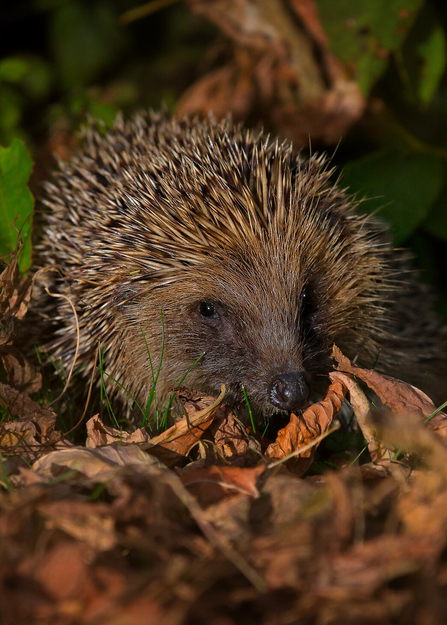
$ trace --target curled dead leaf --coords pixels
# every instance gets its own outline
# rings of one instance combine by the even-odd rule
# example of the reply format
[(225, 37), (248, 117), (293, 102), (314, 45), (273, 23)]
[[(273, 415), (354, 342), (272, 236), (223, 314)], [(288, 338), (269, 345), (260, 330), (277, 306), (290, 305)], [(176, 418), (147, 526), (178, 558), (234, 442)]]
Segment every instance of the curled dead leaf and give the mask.
[(0, 348), (1, 359), (7, 375), (9, 385), (26, 396), (39, 391), (42, 385), (42, 376), (41, 372), (37, 370), (35, 366), (28, 361), (14, 345), (5, 345)]
[[(170, 428), (141, 446), (145, 450), (169, 467), (174, 465), (184, 458), (192, 448), (201, 438), (214, 419), (222, 418), (228, 414), (230, 409), (222, 403), (225, 393), (225, 388), (223, 384), (221, 392), (218, 398), (201, 396), (202, 405), (197, 399), (191, 399), (190, 394), (185, 404), (185, 409), (188, 414), (177, 422)], [(201, 408), (204, 402), (205, 407)]]
[(287, 426), (279, 431), (276, 441), (269, 445), (265, 453), (265, 457), (271, 460), (279, 460), (297, 452), (303, 448), (303, 454), (298, 458), (294, 457), (288, 464), (289, 469), (293, 467), (293, 472), (301, 475), (311, 465), (317, 445), (309, 449), (307, 448), (310, 443), (328, 430), (335, 416), (342, 406), (347, 390), (342, 380), (334, 380), (328, 389), (326, 396), (323, 400), (312, 405), (299, 417), (293, 414)]
[(87, 432), (86, 448), (96, 448), (115, 443), (121, 444), (140, 443), (148, 442), (151, 439), (149, 433), (143, 428), (139, 428), (131, 433), (104, 425), (98, 415), (94, 415), (86, 424)]
[(27, 452), (31, 452), (31, 458), (35, 459), (36, 454), (40, 455), (46, 452), (49, 445), (53, 449), (62, 441), (62, 434), (55, 429), (56, 421), (56, 414), (51, 410), (38, 404), (18, 391), (7, 385), (0, 384), (0, 399), (4, 408), (10, 415), (20, 417), (0, 423), (0, 447), (10, 455), (16, 454), (21, 455)]
[[(367, 384), (370, 389), (374, 391), (384, 405), (388, 406), (394, 413), (417, 414), (421, 419), (428, 420), (435, 411), (436, 407), (428, 396), (416, 387), (397, 379), (379, 373), (373, 370), (364, 369), (353, 364), (341, 351), (335, 344), (333, 350), (333, 357), (337, 362), (338, 370), (357, 377)], [(447, 414), (440, 412), (428, 421), (428, 426), (443, 438), (447, 438)]]
[(234, 465), (245, 466), (254, 466), (258, 463), (262, 455), (261, 446), (258, 440), (248, 433), (246, 428), (231, 412), (219, 419), (215, 419), (209, 430), (212, 440), (214, 444), (206, 449), (207, 460), (212, 462), (221, 461), (230, 462)]
[(374, 425), (374, 421), (371, 418), (371, 406), (369, 401), (360, 387), (353, 377), (354, 376), (336, 371), (329, 374), (331, 380), (339, 380), (344, 384), (348, 391), (349, 395), (349, 401), (354, 411), (358, 423), (363, 435), (367, 442), (369, 452), (374, 463), (381, 460), (387, 450), (382, 443)]

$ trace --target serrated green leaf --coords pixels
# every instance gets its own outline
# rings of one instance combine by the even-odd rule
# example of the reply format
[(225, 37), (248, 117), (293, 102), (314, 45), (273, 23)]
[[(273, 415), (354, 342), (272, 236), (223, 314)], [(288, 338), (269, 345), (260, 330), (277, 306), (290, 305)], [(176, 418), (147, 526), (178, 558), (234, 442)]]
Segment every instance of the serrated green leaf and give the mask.
[(429, 105), (437, 89), (442, 76), (446, 67), (446, 39), (442, 27), (435, 27), (426, 41), (417, 47), (417, 51), (422, 60), (422, 65), (420, 71), (418, 90), (419, 97), (424, 104)]
[(363, 212), (377, 212), (377, 217), (385, 222), (390, 226), (395, 244), (401, 244), (423, 221), (439, 194), (442, 187), (444, 170), (443, 163), (439, 157), (424, 153), (405, 154), (398, 152), (386, 150), (380, 151), (347, 165), (342, 180), (343, 186), (348, 186), (350, 191), (368, 199), (358, 207)]
[(15, 138), (7, 149), (0, 146), (0, 256), (4, 256), (10, 253), (15, 249), (17, 241), (17, 228), (21, 230), (24, 247), (19, 262), (20, 270), (25, 271), (29, 270), (31, 259), (31, 245), (30, 241), (31, 225), (31, 217), (33, 209), (33, 197), (27, 185), (32, 168), (32, 161), (23, 142)]
[(385, 69), (389, 53), (399, 48), (403, 42), (412, 25), (423, 0), (316, 0), (319, 14), (328, 37), (331, 50), (344, 65), (348, 71), (358, 83), (363, 93), (367, 94)]

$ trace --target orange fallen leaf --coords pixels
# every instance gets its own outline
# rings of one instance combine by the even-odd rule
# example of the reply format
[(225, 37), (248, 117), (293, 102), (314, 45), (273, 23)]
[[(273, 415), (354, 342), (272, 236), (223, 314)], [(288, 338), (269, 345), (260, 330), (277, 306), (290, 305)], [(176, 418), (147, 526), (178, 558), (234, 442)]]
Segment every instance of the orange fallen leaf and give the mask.
[(252, 468), (245, 468), (226, 466), (218, 466), (214, 465), (209, 467), (185, 470), (180, 476), (181, 481), (195, 496), (201, 504), (205, 506), (218, 501), (226, 497), (241, 493), (257, 498), (259, 493), (256, 487), (256, 482), (259, 477), (265, 470), (265, 466), (260, 466)]
[(337, 371), (329, 373), (331, 380), (340, 380), (345, 386), (349, 394), (349, 401), (354, 411), (358, 424), (367, 443), (369, 452), (373, 462), (377, 462), (381, 460), (387, 450), (382, 443), (371, 418), (371, 405), (365, 394), (352, 375)]
[(307, 447), (310, 443), (328, 430), (334, 417), (340, 409), (347, 391), (346, 386), (339, 380), (334, 380), (329, 387), (325, 398), (306, 409), (302, 416), (292, 414), (290, 421), (287, 426), (279, 431), (277, 438), (266, 450), (265, 457), (272, 460), (279, 460), (285, 458), (291, 454), (303, 449), (303, 453), (299, 457), (295, 457), (287, 463), (289, 470), (293, 468), (293, 472), (299, 475), (305, 472), (312, 462), (317, 445), (308, 450)]
[(19, 565), (18, 572), (24, 577), (39, 583), (48, 595), (55, 601), (75, 599), (85, 594), (91, 582), (91, 574), (89, 570), (89, 547), (82, 543), (68, 542), (58, 544), (44, 554), (38, 553), (23, 560)]
[[(333, 357), (338, 363), (338, 370), (355, 376), (365, 382), (369, 388), (375, 392), (383, 404), (389, 407), (395, 413), (412, 413), (417, 414), (424, 420), (429, 418), (435, 412), (436, 407), (428, 396), (416, 387), (395, 378), (381, 374), (376, 371), (361, 368), (353, 364), (341, 351), (335, 344), (333, 350)], [(440, 412), (427, 422), (432, 429), (443, 438), (447, 437), (447, 414)]]
[(97, 415), (91, 418), (87, 424), (88, 437), (86, 444), (88, 448), (95, 448), (113, 444), (125, 445), (132, 444), (138, 444), (141, 449), (146, 451), (169, 467), (174, 465), (185, 457), (193, 446), (197, 443), (214, 420), (224, 418), (228, 413), (230, 409), (222, 403), (225, 392), (224, 385), (218, 398), (211, 397), (186, 389), (180, 389), (184, 403), (184, 408), (188, 415), (178, 421), (171, 427), (157, 436), (151, 438), (149, 434), (145, 428), (140, 428), (130, 433), (104, 425)]
[(91, 448), (101, 447), (109, 444), (116, 443), (122, 444), (125, 443), (130, 444), (147, 442), (151, 439), (145, 428), (139, 428), (131, 433), (105, 425), (99, 417), (99, 415), (95, 415), (86, 423), (87, 433), (86, 447)]
[(170, 428), (141, 446), (141, 448), (157, 458), (167, 466), (171, 467), (188, 454), (191, 449), (201, 438), (214, 419), (223, 418), (231, 410), (222, 403), (225, 393), (225, 387), (223, 384), (221, 392), (218, 398), (208, 397), (201, 399), (207, 403), (206, 407), (195, 412), (194, 400), (188, 399), (189, 403), (185, 404), (185, 408), (189, 415), (178, 421)]

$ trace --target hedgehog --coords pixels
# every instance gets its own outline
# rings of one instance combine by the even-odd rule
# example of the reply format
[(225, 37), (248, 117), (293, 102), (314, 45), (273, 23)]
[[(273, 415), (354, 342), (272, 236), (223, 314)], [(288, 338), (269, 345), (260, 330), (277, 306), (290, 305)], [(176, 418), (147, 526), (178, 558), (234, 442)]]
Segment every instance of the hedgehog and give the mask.
[(98, 344), (103, 354), (106, 387), (111, 400), (125, 407), (132, 397), (139, 406), (146, 406), (155, 380), (159, 405), (166, 405), (171, 389), (185, 377), (189, 387), (215, 395), (225, 383), (229, 403), (242, 410), (245, 392), (258, 421), (303, 410), (313, 396), (327, 388), (333, 343), (357, 363), (391, 373), (434, 394), (442, 392), (442, 377), (446, 369), (440, 327), (432, 313), (429, 294), (406, 270), (406, 261), (393, 250), (378, 219), (357, 213), (357, 201), (333, 182), (333, 172), (324, 156), (305, 157), (288, 142), (273, 140), (262, 131), (247, 130), (228, 119), (173, 119), (164, 114), (143, 113), (126, 122), (119, 116), (110, 131), (92, 122), (84, 131), (81, 150), (68, 162), (62, 163), (46, 187), (45, 206), (46, 230), (41, 248), (42, 263), (60, 265), (64, 274), (51, 280), (50, 291), (68, 296), (77, 312), (77, 321), (66, 297), (49, 302), (51, 337), (46, 349), (69, 368), (75, 356), (79, 323), (78, 362), (86, 379), (91, 376)]

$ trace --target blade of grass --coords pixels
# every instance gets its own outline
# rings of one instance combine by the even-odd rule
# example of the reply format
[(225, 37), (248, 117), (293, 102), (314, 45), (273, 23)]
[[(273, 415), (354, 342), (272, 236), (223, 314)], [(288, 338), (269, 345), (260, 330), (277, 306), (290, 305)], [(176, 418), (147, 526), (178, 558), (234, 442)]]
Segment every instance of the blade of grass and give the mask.
[(157, 402), (156, 395), (156, 387), (159, 377), (163, 360), (164, 355), (165, 343), (165, 329), (163, 312), (161, 309), (160, 311), (162, 327), (162, 343), (161, 352), (160, 356), (159, 363), (156, 375), (154, 377), (154, 370), (151, 356), (149, 346), (142, 326), (140, 322), (140, 327), (145, 343), (152, 374), (153, 384), (146, 406), (145, 411), (145, 417), (143, 421), (143, 426), (144, 424), (148, 413), (153, 400), (154, 400), (156, 406), (156, 410), (157, 430), (158, 428), (158, 419), (159, 419)]
[(247, 407), (249, 412), (250, 421), (252, 426), (253, 432), (255, 435), (257, 434), (252, 411), (247, 394), (244, 386), (242, 386), (242, 389)]
[[(164, 412), (161, 425), (165, 427), (167, 426), (167, 421), (169, 412), (171, 408), (173, 400), (176, 394), (177, 393), (172, 393), (169, 399), (167, 407)], [(176, 386), (181, 386), (186, 378), (187, 376), (200, 360), (205, 354), (204, 351), (194, 362), (188, 369)]]
[(365, 446), (360, 452), (354, 459), (350, 464), (349, 467), (353, 466), (358, 460), (364, 452), (368, 447), (367, 443)]
[(433, 418), (440, 412), (445, 408), (447, 407), (447, 400), (428, 417), (425, 419), (424, 423), (426, 423), (430, 421)]
[[(106, 372), (102, 372), (111, 380), (119, 386), (128, 396), (134, 403), (142, 415), (144, 419), (145, 416), (145, 412), (136, 399), (128, 390), (128, 389), (115, 378)], [(149, 421), (148, 420), (148, 426), (152, 432), (152, 428)]]

